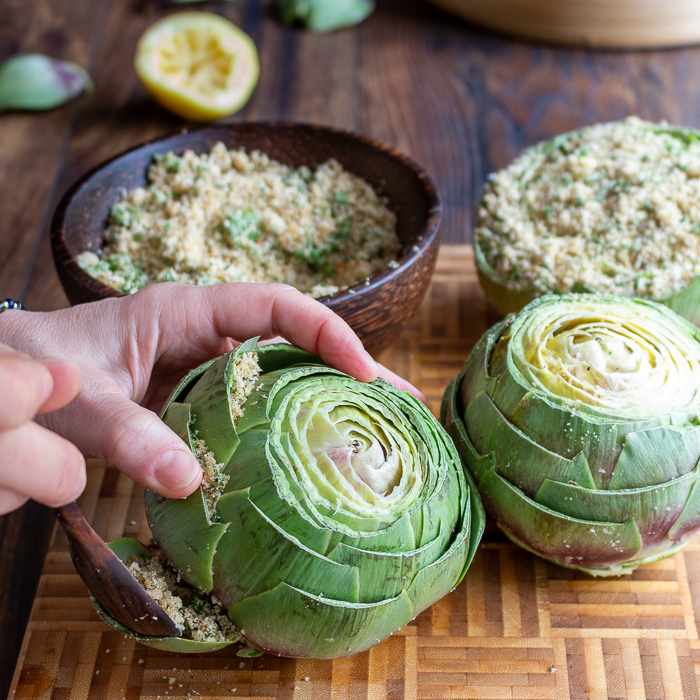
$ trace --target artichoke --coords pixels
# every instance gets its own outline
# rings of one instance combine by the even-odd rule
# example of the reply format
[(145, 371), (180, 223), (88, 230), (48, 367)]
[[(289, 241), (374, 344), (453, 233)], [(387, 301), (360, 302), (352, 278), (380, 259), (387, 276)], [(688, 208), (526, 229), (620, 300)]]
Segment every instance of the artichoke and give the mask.
[(657, 302), (602, 295), (550, 295), (533, 301), (518, 314), (496, 325), (483, 336), (444, 395), (441, 417), (476, 481), (485, 504), (507, 536), (522, 547), (561, 565), (604, 576), (629, 573), (641, 564), (664, 558), (680, 550), (700, 527), (700, 490), (697, 485), (700, 453), (700, 330)]
[(148, 522), (161, 551), (186, 582), (222, 605), (249, 645), (259, 650), (290, 657), (336, 658), (365, 650), (400, 628), (461, 582), (483, 531), (484, 516), (476, 489), (448, 435), (424, 405), (381, 379), (366, 385), (324, 365), (318, 357), (286, 343), (260, 346), (249, 340), (227, 355), (208, 362), (186, 376), (166, 404), (162, 419), (190, 445), (205, 470), (203, 486), (186, 500), (170, 500), (148, 491), (145, 498)]

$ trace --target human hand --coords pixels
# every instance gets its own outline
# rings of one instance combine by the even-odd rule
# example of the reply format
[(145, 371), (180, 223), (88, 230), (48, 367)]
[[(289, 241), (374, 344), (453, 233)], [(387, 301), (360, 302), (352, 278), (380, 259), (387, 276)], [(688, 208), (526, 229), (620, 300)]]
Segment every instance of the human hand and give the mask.
[(21, 354), (8, 346), (0, 344), (0, 393), (4, 399), (0, 403), (0, 515), (16, 509), (30, 498), (47, 505), (59, 505), (74, 499), (84, 488), (86, 475), (84, 458), (73, 444), (31, 420), (36, 414), (49, 412), (64, 406), (77, 395), (80, 385), (79, 372), (74, 365), (57, 360), (35, 360)]
[(238, 284), (203, 287), (173, 284), (154, 285), (128, 297), (106, 300), (49, 313), (5, 312), (0, 321), (0, 338), (33, 357), (59, 357), (68, 359), (80, 368), (83, 387), (74, 402), (39, 419), (41, 423), (75, 444), (85, 454), (105, 458), (137, 482), (168, 497), (184, 497), (195, 491), (201, 480), (201, 468), (188, 448), (155, 414), (187, 370), (231, 350), (238, 342), (257, 335), (264, 339), (280, 336), (322, 357), (329, 364), (365, 382), (380, 376), (421, 397), (415, 388), (373, 361), (347, 324), (326, 307), (286, 285)]

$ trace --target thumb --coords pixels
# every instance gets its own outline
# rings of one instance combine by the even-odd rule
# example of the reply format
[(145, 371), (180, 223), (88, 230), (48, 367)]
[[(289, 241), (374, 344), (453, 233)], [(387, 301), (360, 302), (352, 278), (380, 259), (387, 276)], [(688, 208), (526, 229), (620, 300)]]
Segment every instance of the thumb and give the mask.
[(183, 498), (194, 492), (201, 482), (202, 469), (187, 445), (153, 412), (140, 406), (118, 393), (100, 395), (85, 413), (91, 417), (92, 433), (87, 441), (79, 439), (78, 444), (90, 454), (105, 459), (135, 481), (164, 496), (172, 498)]

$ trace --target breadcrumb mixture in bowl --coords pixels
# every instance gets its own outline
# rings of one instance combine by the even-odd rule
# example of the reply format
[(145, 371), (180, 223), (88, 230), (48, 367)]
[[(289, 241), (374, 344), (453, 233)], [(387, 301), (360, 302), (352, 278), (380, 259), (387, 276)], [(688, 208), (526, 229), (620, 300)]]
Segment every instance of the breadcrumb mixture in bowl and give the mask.
[(147, 173), (148, 186), (133, 189), (112, 206), (102, 251), (83, 251), (76, 260), (83, 269), (102, 282), (128, 294), (154, 282), (172, 281), (196, 284), (214, 284), (228, 282), (285, 282), (316, 298), (336, 293), (390, 267), (400, 253), (401, 243), (396, 233), (396, 216), (367, 182), (345, 170), (336, 160), (329, 160), (315, 169), (283, 165), (259, 151), (230, 150), (219, 141), (209, 153), (198, 154), (188, 149), (181, 157), (172, 152), (156, 156)]
[[(700, 135), (693, 130), (646, 122), (633, 116), (623, 121), (600, 124), (562, 135), (528, 149), (506, 168), (490, 176), (480, 207), (475, 235), (475, 251), (482, 281), (495, 306), (505, 313), (515, 310), (540, 294), (588, 291), (640, 297), (666, 302), (683, 293), (700, 273)], [(698, 313), (699, 303), (685, 299), (676, 310), (686, 316)]]

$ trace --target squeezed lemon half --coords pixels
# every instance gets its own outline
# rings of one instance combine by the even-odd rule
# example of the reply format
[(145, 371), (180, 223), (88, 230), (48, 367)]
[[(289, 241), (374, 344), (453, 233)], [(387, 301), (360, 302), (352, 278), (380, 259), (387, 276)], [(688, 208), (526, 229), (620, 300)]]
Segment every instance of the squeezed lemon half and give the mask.
[(158, 21), (145, 31), (138, 43), (135, 58), (135, 66), (137, 73), (155, 100), (167, 109), (186, 119), (196, 121), (210, 121), (236, 112), (247, 102), (258, 79), (259, 65), (257, 50), (251, 38), (231, 22), (215, 14), (200, 12), (186, 12), (169, 16)]

